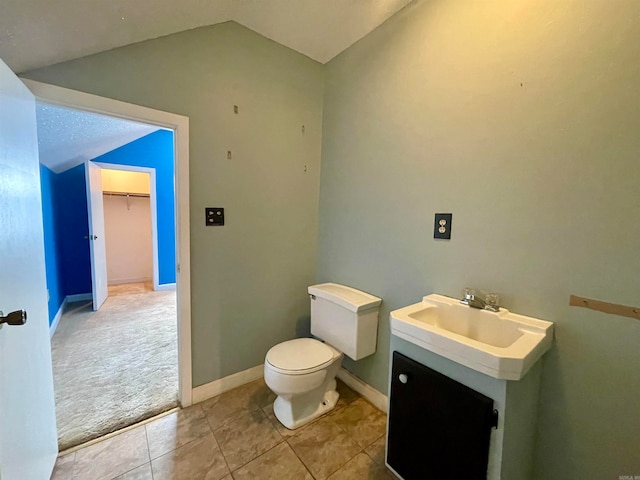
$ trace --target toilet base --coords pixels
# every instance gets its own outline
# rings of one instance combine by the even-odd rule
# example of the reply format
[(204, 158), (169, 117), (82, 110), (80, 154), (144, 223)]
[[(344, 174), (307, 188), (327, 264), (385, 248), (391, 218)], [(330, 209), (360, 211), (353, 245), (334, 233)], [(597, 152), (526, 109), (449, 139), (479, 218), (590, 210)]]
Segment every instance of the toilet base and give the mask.
[(275, 399), (273, 407), (275, 416), (287, 429), (294, 430), (303, 426), (333, 409), (337, 403), (339, 395), (336, 389), (336, 382), (334, 378), (328, 387), (323, 386), (324, 393), (315, 391), (289, 399), (279, 396)]

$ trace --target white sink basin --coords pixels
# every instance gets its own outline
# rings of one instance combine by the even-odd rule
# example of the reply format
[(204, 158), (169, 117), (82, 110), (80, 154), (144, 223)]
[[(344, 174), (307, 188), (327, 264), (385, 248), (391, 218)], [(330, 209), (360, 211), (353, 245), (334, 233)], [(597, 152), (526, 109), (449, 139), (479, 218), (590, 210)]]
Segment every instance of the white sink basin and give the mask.
[(512, 313), (502, 307), (498, 313), (477, 309), (461, 304), (459, 300), (436, 294), (424, 296), (422, 302), (399, 309), (391, 312), (391, 333), (396, 336), (465, 366), (495, 378), (509, 380), (520, 380), (528, 370), (551, 346), (553, 334), (553, 323)]

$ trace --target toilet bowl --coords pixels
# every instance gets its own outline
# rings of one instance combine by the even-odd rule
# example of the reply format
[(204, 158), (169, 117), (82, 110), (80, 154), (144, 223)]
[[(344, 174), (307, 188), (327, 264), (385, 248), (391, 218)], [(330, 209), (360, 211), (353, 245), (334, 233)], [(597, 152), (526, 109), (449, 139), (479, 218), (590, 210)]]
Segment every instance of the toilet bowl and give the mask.
[(347, 355), (355, 361), (374, 353), (376, 349), (378, 314), (381, 299), (347, 286), (331, 283), (309, 286), (308, 291), (311, 301), (311, 333), (325, 342), (311, 338), (301, 338), (283, 342), (271, 348), (265, 357), (264, 370), (265, 383), (277, 396), (274, 405), (274, 415), (287, 428), (296, 429), (334, 408), (339, 398), (335, 378), (340, 368), (343, 356)]
[(281, 343), (271, 348), (267, 353), (264, 366), (264, 381), (277, 396), (273, 406), (275, 415), (284, 426), (290, 429), (296, 429), (332, 409), (338, 401), (339, 395), (336, 390), (336, 382), (335, 377), (340, 367), (343, 354), (331, 346), (311, 338), (300, 338)]

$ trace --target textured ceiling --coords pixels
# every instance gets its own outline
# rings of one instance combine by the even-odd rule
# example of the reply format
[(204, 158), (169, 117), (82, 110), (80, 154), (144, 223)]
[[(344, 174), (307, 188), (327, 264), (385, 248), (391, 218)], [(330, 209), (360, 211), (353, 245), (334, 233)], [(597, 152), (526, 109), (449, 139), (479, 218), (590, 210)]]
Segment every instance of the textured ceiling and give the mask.
[(38, 103), (36, 108), (40, 162), (56, 173), (60, 173), (81, 163), (88, 159), (94, 158), (155, 131), (160, 128), (135, 122), (44, 104)]
[(132, 0), (0, 0), (0, 56), (14, 71), (18, 73), (126, 45), (194, 28), (233, 20), (273, 40), (324, 64), (371, 31), (412, 0)]

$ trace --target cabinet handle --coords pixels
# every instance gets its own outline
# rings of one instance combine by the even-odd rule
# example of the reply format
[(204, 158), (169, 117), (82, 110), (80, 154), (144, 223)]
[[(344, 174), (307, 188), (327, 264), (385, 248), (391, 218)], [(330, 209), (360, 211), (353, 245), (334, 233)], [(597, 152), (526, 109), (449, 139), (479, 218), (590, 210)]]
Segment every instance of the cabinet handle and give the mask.
[(398, 378), (401, 383), (406, 384), (408, 381), (408, 376), (405, 374), (400, 374)]

